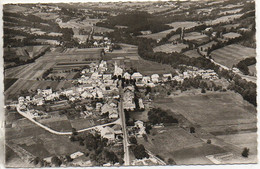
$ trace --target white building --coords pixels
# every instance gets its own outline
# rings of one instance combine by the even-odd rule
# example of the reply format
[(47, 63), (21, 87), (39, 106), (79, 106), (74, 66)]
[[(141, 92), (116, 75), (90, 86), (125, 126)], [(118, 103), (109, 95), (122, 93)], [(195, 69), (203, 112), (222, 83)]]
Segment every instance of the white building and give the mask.
[(111, 128), (107, 126), (102, 128), (101, 129), (100, 134), (101, 132), (101, 137), (106, 138), (109, 140), (115, 140), (115, 134), (114, 129)]
[(133, 73), (131, 77), (133, 79), (138, 80), (143, 78), (143, 75), (141, 73), (137, 72), (135, 73)]
[(125, 72), (123, 76), (124, 78), (130, 80), (131, 76), (128, 72)]
[(157, 74), (153, 74), (152, 76), (151, 74), (151, 79), (153, 83), (158, 83), (159, 81), (159, 75)]

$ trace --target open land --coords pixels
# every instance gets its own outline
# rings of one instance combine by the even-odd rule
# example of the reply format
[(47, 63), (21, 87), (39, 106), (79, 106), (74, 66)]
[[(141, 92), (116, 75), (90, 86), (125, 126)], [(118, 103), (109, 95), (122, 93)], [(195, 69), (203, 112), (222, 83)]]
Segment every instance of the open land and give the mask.
[(156, 52), (161, 52), (170, 53), (175, 52), (180, 53), (182, 50), (183, 49), (187, 47), (188, 47), (188, 45), (180, 43), (179, 43), (175, 45), (173, 44), (166, 44), (159, 46), (158, 46), (153, 49), (155, 53)]
[(212, 57), (216, 62), (221, 64), (229, 68), (233, 68), (231, 67), (236, 64), (240, 61), (246, 58), (251, 57), (256, 57), (256, 50), (252, 48), (251, 48), (236, 44), (232, 44), (216, 50), (211, 53)]

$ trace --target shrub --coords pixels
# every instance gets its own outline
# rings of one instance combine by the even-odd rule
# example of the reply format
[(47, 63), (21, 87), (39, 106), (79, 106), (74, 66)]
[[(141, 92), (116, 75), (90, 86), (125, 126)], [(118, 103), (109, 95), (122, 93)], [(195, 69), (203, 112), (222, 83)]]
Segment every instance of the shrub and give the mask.
[(242, 156), (247, 158), (249, 154), (249, 148), (244, 148), (242, 154)]

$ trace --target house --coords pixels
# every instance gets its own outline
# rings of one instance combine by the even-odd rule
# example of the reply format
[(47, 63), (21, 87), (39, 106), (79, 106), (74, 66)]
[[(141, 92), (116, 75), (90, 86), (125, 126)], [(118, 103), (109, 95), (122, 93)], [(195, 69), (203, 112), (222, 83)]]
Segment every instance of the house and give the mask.
[(114, 132), (116, 135), (123, 134), (121, 125), (117, 124), (116, 124), (111, 128), (115, 131)]
[(106, 127), (102, 127), (100, 133), (101, 133), (101, 137), (106, 138), (109, 140), (115, 140), (115, 133), (114, 129), (111, 128), (107, 126)]
[(172, 79), (172, 74), (170, 73), (166, 74), (163, 74), (163, 80), (164, 82)]
[(130, 80), (131, 76), (128, 72), (125, 72), (123, 76), (124, 78)]
[(104, 114), (108, 112), (108, 113), (114, 110), (113, 109), (110, 105), (108, 105), (107, 103), (105, 104), (101, 107), (101, 114)]
[(118, 114), (119, 116), (117, 109), (113, 109), (113, 111), (111, 112), (109, 112), (109, 117), (110, 119), (114, 119), (118, 118)]
[(91, 76), (92, 79), (98, 79), (99, 77), (99, 76), (98, 72), (94, 72)]
[(37, 106), (42, 105), (43, 105), (44, 101), (43, 95), (41, 94), (39, 94), (33, 97), (33, 102), (37, 104)]
[(144, 76), (142, 80), (143, 83), (146, 84), (150, 82), (151, 80), (150, 76)]
[(143, 102), (143, 101), (140, 97), (139, 100), (138, 99), (140, 109), (144, 109), (145, 108)]
[(148, 83), (147, 82), (147, 86), (151, 87), (155, 87), (155, 84), (152, 82)]
[(137, 135), (136, 133), (137, 137), (142, 137), (143, 134), (146, 134), (145, 127), (144, 128), (144, 123), (141, 121), (139, 120), (135, 122), (135, 127), (137, 127), (139, 129)]
[(81, 95), (82, 98), (92, 98), (93, 96), (90, 92), (84, 91)]
[(25, 100), (28, 101), (32, 100), (31, 99), (30, 96), (26, 96)]
[(74, 93), (72, 89), (67, 89), (69, 90), (65, 90), (63, 93), (67, 96), (75, 94)]
[(143, 75), (141, 73), (137, 72), (136, 72), (132, 74), (131, 78), (137, 80), (144, 78), (143, 77)]
[(26, 99), (22, 96), (18, 98), (18, 102), (19, 104), (23, 104), (25, 100)]
[(106, 104), (103, 105), (101, 109), (101, 114), (109, 113), (107, 114), (109, 114), (109, 118), (118, 118), (118, 113), (117, 109), (112, 107), (106, 103)]
[(126, 92), (125, 92), (123, 100), (123, 105), (124, 109), (130, 110), (134, 110), (136, 107), (136, 106), (133, 100), (134, 96), (133, 92), (129, 91), (128, 91)]
[(69, 98), (70, 101), (74, 102), (76, 100), (75, 97), (71, 96)]
[(152, 76), (151, 74), (151, 79), (153, 83), (158, 83), (159, 81), (159, 75), (157, 74), (153, 74)]
[(114, 75), (119, 76), (120, 75), (121, 77), (123, 73), (123, 69), (117, 66), (117, 62), (115, 62), (114, 71)]
[(99, 111), (100, 111), (103, 104), (99, 102), (97, 102), (96, 105), (96, 110)]
[(112, 79), (112, 75), (110, 74), (103, 74), (103, 80), (111, 80)]
[(71, 158), (74, 159), (83, 155), (84, 155), (84, 153), (77, 151), (79, 152), (76, 152), (70, 155)]

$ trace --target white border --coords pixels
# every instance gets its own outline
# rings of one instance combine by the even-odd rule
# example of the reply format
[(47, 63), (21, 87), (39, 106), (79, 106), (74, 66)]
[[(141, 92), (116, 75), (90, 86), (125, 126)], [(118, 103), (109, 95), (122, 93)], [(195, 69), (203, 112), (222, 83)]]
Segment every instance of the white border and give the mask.
[[(249, 164), (227, 165), (199, 165), (165, 166), (149, 166), (141, 167), (136, 166), (122, 167), (119, 168), (128, 168), (130, 169), (135, 168), (139, 168), (144, 169), (142, 168), (159, 169), (168, 169), (172, 168), (181, 169), (199, 169), (197, 168), (208, 169), (208, 168), (215, 169), (221, 168), (228, 169), (246, 169), (244, 168), (255, 169), (260, 168), (259, 159), (259, 152), (258, 155), (258, 164)], [(4, 157), (4, 153), (3, 149), (4, 141), (4, 132), (3, 127), (4, 112), (3, 105), (4, 107), (3, 87), (4, 89), (3, 82), (3, 47), (2, 49), (3, 43), (3, 38), (0, 42), (0, 81), (1, 81), (0, 88), (0, 169), (5, 167), (3, 165)], [(124, 2), (131, 1), (129, 0), (0, 0), (0, 18), (2, 18), (2, 7), (3, 4), (16, 3), (67, 3), (71, 2), (75, 3), (80, 2), (120, 2), (118, 1)], [(257, 87), (259, 84), (259, 78), (260, 76), (258, 72), (260, 64), (259, 62), (260, 60), (259, 56), (260, 50), (260, 45), (258, 42), (260, 38), (259, 24), (260, 18), (259, 20), (260, 12), (260, 2), (259, 0), (255, 0), (256, 4), (256, 26), (257, 32), (256, 30), (257, 48), (257, 65), (256, 63), (257, 71)], [(2, 19), (0, 21), (0, 36), (3, 37), (3, 26)], [(150, 1), (158, 1), (156, 0), (130, 0), (133, 1), (141, 2)], [(101, 167), (105, 169), (117, 168), (119, 167)], [(258, 151), (259, 149), (259, 134), (259, 129), (258, 131)], [(102, 168), (100, 167), (83, 167), (86, 168)], [(258, 87), (257, 89), (257, 93), (260, 93), (260, 89)], [(258, 113), (260, 109), (258, 105), (257, 110)], [(260, 126), (257, 122), (257, 126), (260, 130)], [(257, 100), (259, 100), (260, 96), (257, 95)], [(258, 120), (259, 118), (259, 114), (257, 114)], [(162, 1), (168, 1), (166, 0), (159, 0)], [(193, 1), (199, 1), (197, 0), (190, 0)], [(178, 1), (182, 1), (184, 0), (180, 0)]]

